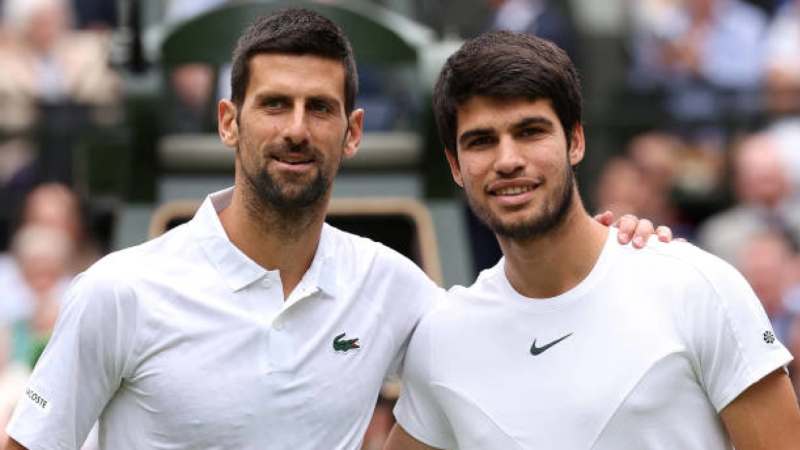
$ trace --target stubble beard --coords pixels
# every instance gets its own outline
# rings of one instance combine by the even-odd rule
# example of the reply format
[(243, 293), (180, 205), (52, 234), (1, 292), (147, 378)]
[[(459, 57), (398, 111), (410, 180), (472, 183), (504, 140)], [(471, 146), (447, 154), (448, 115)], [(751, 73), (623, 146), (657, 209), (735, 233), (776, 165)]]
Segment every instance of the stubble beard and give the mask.
[[(309, 182), (286, 180), (281, 180), (273, 176), (265, 168), (249, 174), (242, 163), (242, 172), (250, 195), (246, 195), (248, 209), (253, 213), (261, 217), (270, 216), (278, 219), (278, 225), (284, 224), (287, 230), (297, 226), (315, 213), (320, 207), (331, 185), (331, 180), (322, 170), (322, 160), (317, 156), (316, 161), (321, 162), (317, 167), (317, 172)], [(321, 155), (316, 149), (310, 148), (310, 154)]]
[(575, 179), (572, 167), (567, 163), (565, 167), (564, 181), (557, 191), (552, 196), (545, 200), (541, 213), (525, 220), (514, 223), (505, 223), (495, 214), (486, 207), (477, 203), (467, 194), (467, 202), (479, 220), (492, 230), (496, 235), (517, 241), (525, 241), (542, 237), (553, 231), (563, 224), (572, 206), (574, 194), (574, 187)]

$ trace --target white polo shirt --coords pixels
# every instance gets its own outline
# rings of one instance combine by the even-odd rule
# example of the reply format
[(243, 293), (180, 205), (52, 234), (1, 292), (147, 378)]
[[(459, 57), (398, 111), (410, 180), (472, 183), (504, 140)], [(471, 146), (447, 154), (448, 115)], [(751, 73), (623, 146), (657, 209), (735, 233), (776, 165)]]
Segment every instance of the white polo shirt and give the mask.
[(217, 214), (230, 203), (231, 189), (209, 196), (191, 221), (150, 242), (111, 254), (82, 274), (72, 287), (50, 343), (34, 371), (28, 387), (8, 427), (8, 434), (30, 449), (78, 449), (96, 419), (100, 418), (99, 441), (103, 449), (358, 449), (385, 376), (400, 362), (412, 330), (440, 291), (416, 265), (385, 246), (325, 225), (312, 266), (285, 302), (278, 271), (267, 271), (245, 256), (228, 240)]
[(409, 347), (403, 371), (405, 385), (395, 411), (399, 423), (414, 437), (434, 447), (467, 450), (505, 449), (614, 450), (678, 449), (683, 450), (712, 450), (732, 448), (717, 413), (753, 383), (791, 361), (791, 355), (777, 340), (757, 298), (741, 275), (723, 261), (684, 242), (665, 244), (652, 241), (642, 251), (617, 245), (613, 228), (593, 271), (577, 287), (549, 300), (525, 298), (514, 290), (504, 273), (504, 261), (482, 273), (471, 288), (453, 288), (445, 305), (428, 314), (419, 325)]

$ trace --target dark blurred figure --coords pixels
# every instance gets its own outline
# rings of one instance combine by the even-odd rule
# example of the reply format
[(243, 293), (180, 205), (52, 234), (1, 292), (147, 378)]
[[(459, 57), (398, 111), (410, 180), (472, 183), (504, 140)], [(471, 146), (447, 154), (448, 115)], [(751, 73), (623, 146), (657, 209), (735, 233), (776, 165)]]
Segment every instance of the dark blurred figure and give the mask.
[(742, 246), (751, 236), (769, 230), (786, 233), (794, 240), (800, 239), (800, 203), (797, 196), (793, 194), (786, 168), (786, 163), (777, 147), (777, 141), (767, 134), (754, 134), (746, 137), (735, 147), (732, 156), (732, 164), (733, 190), (736, 202), (731, 208), (711, 217), (702, 224), (698, 234), (698, 244), (706, 250), (735, 264)]
[(118, 13), (117, 9), (119, 1), (115, 0), (72, 0), (75, 17), (75, 24), (78, 29), (109, 30), (116, 28), (118, 24)]

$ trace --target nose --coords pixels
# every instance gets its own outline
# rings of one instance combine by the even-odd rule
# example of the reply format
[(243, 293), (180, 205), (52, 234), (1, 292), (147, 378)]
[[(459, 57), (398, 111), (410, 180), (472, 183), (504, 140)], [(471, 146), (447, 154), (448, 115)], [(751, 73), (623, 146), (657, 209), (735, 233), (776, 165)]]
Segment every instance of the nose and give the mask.
[(520, 151), (521, 149), (514, 143), (512, 139), (508, 137), (503, 137), (498, 144), (494, 165), (494, 170), (499, 174), (507, 176), (512, 176), (523, 170), (524, 166), (524, 160)]
[(307, 144), (309, 139), (309, 130), (304, 105), (300, 104), (293, 108), (288, 122), (284, 131), (284, 138), (287, 143), (293, 147), (301, 146)]

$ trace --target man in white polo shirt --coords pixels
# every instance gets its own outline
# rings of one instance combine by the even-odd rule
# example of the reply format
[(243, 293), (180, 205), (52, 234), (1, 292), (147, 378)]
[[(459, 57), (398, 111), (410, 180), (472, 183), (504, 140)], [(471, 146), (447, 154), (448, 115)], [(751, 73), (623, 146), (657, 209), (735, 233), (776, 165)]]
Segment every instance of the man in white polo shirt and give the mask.
[(463, 188), (472, 209), (495, 233), (505, 257), (493, 268), (482, 272), (472, 287), (451, 289), (447, 300), (421, 320), (409, 345), (403, 371), (404, 388), (395, 411), (398, 423), (387, 444), (390, 450), (458, 449), (465, 450), (506, 449), (711, 450), (800, 449), (800, 411), (784, 368), (792, 357), (778, 341), (757, 298), (741, 275), (723, 261), (686, 243), (649, 245), (641, 252), (615, 245), (616, 233), (595, 223), (582, 206), (572, 170), (585, 154), (579, 81), (570, 59), (552, 43), (524, 34), (495, 31), (466, 42), (444, 65), (434, 92), (434, 110), (454, 180)]
[[(342, 160), (355, 154), (362, 133), (363, 111), (355, 108), (356, 70), (350, 45), (337, 26), (314, 12), (292, 9), (259, 19), (242, 36), (233, 55), (232, 100), (219, 102), (219, 134), (226, 145), (236, 149), (235, 187), (209, 196), (191, 221), (152, 241), (110, 255), (82, 274), (72, 287), (53, 336), (8, 427), (11, 449), (77, 449), (98, 417), (100, 447), (108, 449), (358, 449), (384, 378), (400, 362), (411, 331), (441, 291), (412, 262), (383, 246), (323, 224), (331, 185)], [(628, 222), (629, 233), (637, 224)]]

